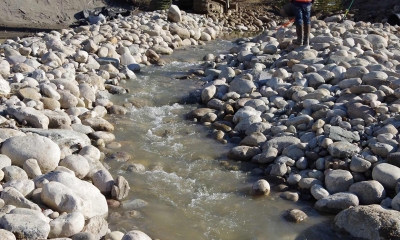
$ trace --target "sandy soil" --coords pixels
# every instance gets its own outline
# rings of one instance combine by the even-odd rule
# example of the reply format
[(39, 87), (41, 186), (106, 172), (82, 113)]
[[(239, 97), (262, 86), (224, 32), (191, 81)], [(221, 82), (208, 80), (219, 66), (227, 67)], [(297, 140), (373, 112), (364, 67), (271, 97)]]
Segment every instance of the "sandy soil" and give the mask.
[(18, 36), (25, 35), (29, 32), (41, 31), (48, 29), (59, 29), (67, 27), (74, 23), (76, 20), (73, 16), (87, 7), (88, 9), (103, 6), (106, 4), (101, 0), (0, 0), (0, 38), (5, 38), (13, 36)]

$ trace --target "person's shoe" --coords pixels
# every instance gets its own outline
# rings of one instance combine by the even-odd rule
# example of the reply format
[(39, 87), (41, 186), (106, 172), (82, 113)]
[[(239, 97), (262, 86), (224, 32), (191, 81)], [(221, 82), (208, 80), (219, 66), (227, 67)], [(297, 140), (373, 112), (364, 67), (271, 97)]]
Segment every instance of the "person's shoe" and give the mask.
[(296, 25), (296, 31), (297, 39), (293, 41), (293, 44), (301, 46), (303, 43), (303, 25)]
[(311, 27), (310, 25), (304, 25), (304, 32), (303, 45), (305, 46), (309, 46), (309, 39)]

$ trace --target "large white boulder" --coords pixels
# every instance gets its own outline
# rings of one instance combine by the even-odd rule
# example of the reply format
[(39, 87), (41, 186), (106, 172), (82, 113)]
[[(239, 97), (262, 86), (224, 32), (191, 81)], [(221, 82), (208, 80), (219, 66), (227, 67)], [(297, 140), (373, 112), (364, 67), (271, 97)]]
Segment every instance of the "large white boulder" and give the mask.
[(24, 237), (24, 239), (47, 239), (48, 235), (50, 231), (50, 227), (48, 223), (40, 219), (33, 215), (28, 215), (17, 213), (19, 214), (7, 214), (0, 218), (0, 228), (7, 230), (14, 233), (15, 235)]
[(178, 6), (172, 4), (169, 9), (168, 12), (168, 20), (172, 22), (180, 22), (182, 21), (182, 17), (181, 12)]
[(71, 213), (62, 215), (50, 222), (50, 228), (51, 228), (49, 236), (51, 238), (55, 238), (70, 237), (75, 234), (79, 233), (83, 228), (85, 224), (85, 220), (83, 214), (79, 212), (73, 212)]
[(57, 167), (60, 160), (60, 156), (61, 152), (57, 144), (48, 138), (40, 136), (34, 135), (28, 135), (26, 136), (20, 136), (12, 137), (6, 140), (3, 144), (1, 148), (1, 153), (8, 156), (12, 161), (13, 164), (22, 167), (25, 161), (29, 159), (36, 159), (43, 173), (46, 173), (53, 170)]
[[(46, 179), (50, 182), (57, 182), (61, 184), (54, 185), (53, 183), (47, 187), (54, 192), (50, 192), (48, 193), (62, 194), (66, 194), (68, 191), (68, 194), (79, 200), (82, 200), (85, 206), (82, 213), (86, 218), (91, 218), (98, 215), (102, 216), (108, 213), (108, 208), (106, 199), (96, 187), (90, 183), (86, 181), (81, 180), (70, 174), (65, 172), (58, 171), (54, 171), (43, 175), (34, 179), (35, 184), (37, 184), (45, 179)], [(57, 191), (57, 189), (53, 189), (53, 187), (58, 187), (58, 186), (63, 188), (63, 191)], [(56, 202), (54, 201), (50, 202), (51, 198), (48, 198), (49, 203), (55, 206)], [(77, 201), (76, 203), (78, 206), (81, 202)], [(64, 184), (64, 187), (60, 186)], [(49, 184), (48, 182), (45, 186)], [(43, 195), (42, 198), (43, 201)]]

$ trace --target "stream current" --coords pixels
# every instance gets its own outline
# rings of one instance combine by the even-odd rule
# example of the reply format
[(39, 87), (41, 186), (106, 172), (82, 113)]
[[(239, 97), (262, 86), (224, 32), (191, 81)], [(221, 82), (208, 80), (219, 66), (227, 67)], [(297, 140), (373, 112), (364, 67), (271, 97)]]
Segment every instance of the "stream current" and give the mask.
[[(176, 103), (192, 89), (199, 88), (199, 82), (194, 80), (179, 80), (178, 76), (183, 76), (188, 70), (199, 66), (204, 55), (208, 53), (223, 54), (228, 52), (234, 43), (224, 40), (217, 40), (204, 46), (198, 46), (176, 51), (165, 59), (168, 63), (162, 67), (152, 66), (144, 67), (134, 80), (128, 80), (122, 85), (130, 90), (129, 94), (112, 96), (112, 101), (119, 106), (129, 102), (134, 103), (126, 115), (109, 115), (108, 120), (114, 123), (116, 140), (122, 147), (110, 151), (121, 151), (129, 153), (131, 157), (128, 161), (105, 160), (113, 176), (122, 175), (129, 181), (131, 189), (127, 198), (119, 208), (110, 208), (109, 225), (111, 230), (127, 231), (137, 229), (145, 232), (154, 239), (167, 240), (209, 240), (213, 239), (252, 240), (277, 239), (339, 239), (330, 229), (330, 222), (334, 217), (322, 215), (313, 209), (313, 203), (300, 201), (296, 203), (279, 199), (279, 192), (273, 192), (268, 196), (254, 198), (248, 191), (259, 176), (253, 176), (250, 171), (234, 171), (223, 166), (222, 162), (227, 160), (225, 156), (232, 144), (222, 144), (207, 137), (209, 129), (200, 124), (185, 120), (183, 116), (198, 105), (181, 105)], [(298, 224), (285, 221), (282, 216), (285, 211), (294, 208), (301, 209), (309, 216), (306, 220)], [(141, 173), (127, 170), (131, 164), (141, 164), (145, 166), (145, 171)]]

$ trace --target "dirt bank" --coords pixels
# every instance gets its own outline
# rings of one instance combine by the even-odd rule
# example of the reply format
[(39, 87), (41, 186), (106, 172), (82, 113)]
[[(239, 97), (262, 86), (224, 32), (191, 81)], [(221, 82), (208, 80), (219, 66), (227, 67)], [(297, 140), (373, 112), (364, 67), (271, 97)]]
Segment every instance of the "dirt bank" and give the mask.
[(106, 3), (101, 0), (0, 0), (0, 26), (1, 30), (0, 37), (7, 37), (11, 31), (19, 30), (20, 31), (31, 31), (35, 29), (41, 30), (44, 29), (58, 29), (69, 26), (76, 21), (74, 15), (86, 8), (91, 8), (104, 6)]

